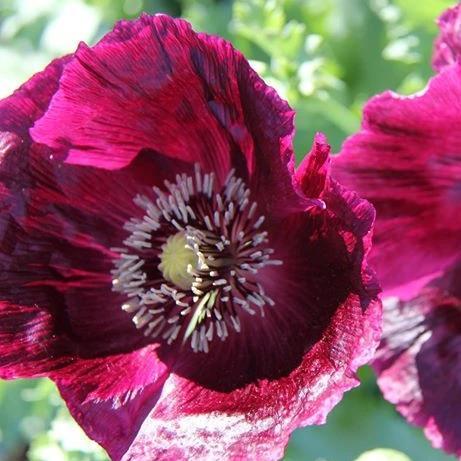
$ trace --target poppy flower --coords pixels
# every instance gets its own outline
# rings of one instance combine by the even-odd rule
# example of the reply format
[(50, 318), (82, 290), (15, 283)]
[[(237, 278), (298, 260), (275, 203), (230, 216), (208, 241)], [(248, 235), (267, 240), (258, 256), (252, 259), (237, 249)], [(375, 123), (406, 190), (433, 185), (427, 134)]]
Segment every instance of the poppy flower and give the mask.
[(357, 385), (355, 370), (372, 357), (380, 332), (380, 305), (375, 277), (366, 262), (374, 216), (373, 206), (336, 183), (329, 175), (329, 147), (323, 134), (316, 135), (311, 153), (295, 171), (292, 145), (294, 112), (251, 68), (242, 55), (223, 39), (193, 32), (188, 23), (161, 15), (143, 16), (134, 22), (122, 21), (92, 49), (82, 43), (74, 55), (55, 61), (0, 104), (1, 196), (0, 375), (4, 378), (47, 376), (55, 381), (73, 416), (91, 438), (102, 444), (113, 460), (280, 459), (290, 433), (298, 426), (321, 423), (346, 390)]
[[(383, 339), (374, 362), (379, 384), (386, 398), (411, 422), (422, 427), (434, 446), (461, 456), (461, 170), (461, 137), (456, 127), (461, 124), (461, 67), (454, 58), (454, 64), (445, 66), (420, 94), (405, 97), (389, 92), (374, 97), (365, 105), (362, 129), (346, 141), (340, 154), (334, 162), (333, 172), (346, 186), (354, 188), (376, 207), (377, 217), (373, 250), (370, 257), (382, 284), (385, 298)], [(454, 17), (452, 8), (441, 18)], [(451, 28), (442, 20), (444, 33)]]

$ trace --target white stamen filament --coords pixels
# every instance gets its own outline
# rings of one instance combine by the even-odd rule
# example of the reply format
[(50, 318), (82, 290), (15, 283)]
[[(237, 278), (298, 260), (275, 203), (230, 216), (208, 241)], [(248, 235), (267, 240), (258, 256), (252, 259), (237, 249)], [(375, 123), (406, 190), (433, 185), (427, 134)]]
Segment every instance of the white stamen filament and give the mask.
[[(112, 290), (125, 294), (128, 300), (121, 306), (123, 310), (133, 315), (133, 321), (137, 329), (143, 329), (145, 335), (165, 340), (169, 345), (181, 337), (183, 342), (189, 341), (193, 351), (208, 353), (215, 336), (224, 342), (231, 332), (240, 333), (242, 329), (242, 320), (247, 315), (255, 315), (257, 310), (261, 316), (265, 315), (264, 309), (275, 305), (275, 301), (265, 293), (263, 286), (256, 282), (260, 270), (266, 267), (281, 265), (282, 261), (271, 257), (275, 250), (268, 248), (268, 232), (260, 229), (266, 217), (257, 215), (257, 203), (251, 200), (251, 193), (241, 178), (236, 178), (234, 169), (230, 172), (221, 190), (215, 191), (217, 181), (213, 172), (204, 174), (196, 164), (193, 176), (176, 175), (176, 182), (164, 181), (165, 190), (153, 187), (154, 196), (138, 195), (134, 198), (134, 203), (146, 212), (141, 219), (131, 219), (123, 226), (131, 235), (123, 242), (125, 247), (111, 249), (119, 255), (112, 273)], [(159, 257), (162, 246), (168, 245), (168, 239), (177, 233), (185, 236), (185, 254), (189, 251), (195, 255), (196, 263), (184, 264), (183, 286), (176, 286), (166, 278), (159, 265)]]

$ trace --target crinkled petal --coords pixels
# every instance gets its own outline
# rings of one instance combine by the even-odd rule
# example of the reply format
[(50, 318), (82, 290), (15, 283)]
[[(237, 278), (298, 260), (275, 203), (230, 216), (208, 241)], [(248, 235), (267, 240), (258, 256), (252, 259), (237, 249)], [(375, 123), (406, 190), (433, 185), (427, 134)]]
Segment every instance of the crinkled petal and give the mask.
[[(82, 347), (92, 348), (91, 340), (98, 337), (106, 339), (100, 345), (109, 345), (113, 339), (121, 340), (131, 331), (129, 319), (117, 307), (117, 298), (112, 294), (110, 273), (113, 255), (109, 248), (119, 242), (123, 220), (123, 214), (116, 220), (110, 220), (118, 205), (130, 208), (131, 196), (124, 202), (117, 193), (118, 201), (114, 201), (107, 186), (108, 179), (99, 173), (67, 166), (61, 169), (51, 163), (33, 161), (34, 153), (30, 151), (26, 171), (3, 171), (4, 177), (9, 177), (10, 183), (7, 200), (13, 205), (8, 214), (1, 216), (8, 221), (1, 249), (0, 260), (3, 269), (0, 278), (1, 296), (14, 305), (32, 306), (37, 305), (47, 311), (51, 311), (59, 326), (78, 341), (82, 341)], [(21, 177), (27, 176), (33, 186), (24, 191), (20, 189)], [(110, 323), (101, 311), (105, 309), (113, 310)], [(41, 306), (35, 298), (42, 299), (42, 293), (46, 293), (46, 301)], [(97, 197), (104, 191), (104, 200)], [(16, 190), (15, 183), (17, 178), (19, 183)], [(101, 304), (95, 311), (95, 304)]]
[(47, 108), (50, 100), (57, 88), (58, 81), (67, 58), (62, 58), (54, 61), (43, 71), (35, 75), (9, 97), (0, 101), (0, 207), (2, 211), (0, 218), (0, 284), (2, 288), (0, 307), (0, 341), (1, 345), (0, 376), (4, 379), (27, 376), (39, 376), (66, 363), (64, 357), (72, 349), (64, 336), (56, 336), (56, 322), (51, 312), (40, 308), (38, 304), (49, 306), (49, 293), (46, 289), (39, 294), (32, 289), (13, 300), (7, 293), (20, 294), (20, 289), (15, 283), (15, 276), (22, 277), (22, 267), (15, 268), (14, 274), (9, 273), (11, 258), (16, 252), (16, 242), (20, 241), (23, 235), (17, 225), (15, 217), (24, 212), (25, 205), (24, 201), (25, 191), (30, 182), (19, 173), (28, 162), (27, 155), (30, 144), (28, 131), (36, 119), (43, 115)]
[(242, 55), (227, 41), (204, 34), (196, 34), (187, 22), (162, 15), (144, 15), (136, 21), (122, 21), (92, 49), (82, 44), (66, 68), (49, 110), (35, 125), (31, 132), (34, 139), (49, 146), (69, 163), (90, 165), (111, 170), (126, 166), (143, 150), (191, 163), (199, 162), (205, 171), (214, 171), (221, 182), (225, 179), (231, 167), (245, 180), (259, 199), (261, 207), (271, 210), (283, 209), (294, 196), (290, 177), (294, 163), (292, 144), (294, 112), (251, 68)]
[(47, 109), (51, 99), (57, 89), (59, 80), (64, 67), (70, 58), (64, 57), (52, 61), (43, 71), (36, 74), (10, 96), (0, 101), (0, 112), (2, 115), (0, 119), (0, 132), (9, 132), (14, 133), (20, 137), (26, 144), (29, 138), (28, 131), (35, 121), (42, 116)]
[[(305, 357), (300, 366), (287, 376), (274, 380), (262, 380), (228, 393), (214, 391), (174, 374), (169, 377), (161, 390), (156, 386), (140, 393), (149, 396), (150, 411), (136, 430), (128, 430), (129, 426), (119, 425), (118, 420), (125, 417), (125, 411), (98, 402), (77, 404), (77, 392), (62, 392), (73, 414), (90, 436), (102, 444), (114, 459), (143, 461), (157, 460), (220, 459), (276, 460), (281, 458), (291, 432), (299, 426), (324, 423), (329, 410), (341, 399), (343, 393), (358, 384), (355, 374), (357, 368), (371, 359), (379, 337), (380, 308), (376, 301), (364, 314), (357, 297), (353, 296), (339, 309), (333, 326), (324, 336), (331, 339), (332, 344), (320, 341)], [(128, 447), (122, 456), (119, 447)], [(335, 341), (343, 345), (339, 348), (332, 345)]]
[(441, 71), (444, 67), (458, 62), (461, 54), (461, 7), (459, 4), (448, 9), (442, 13), (437, 22), (440, 29), (439, 35), (435, 41), (434, 46), (434, 50), (432, 60), (432, 65), (435, 71)]
[(406, 97), (387, 92), (372, 99), (366, 106), (361, 131), (348, 139), (344, 145), (341, 154), (333, 160), (333, 172), (340, 182), (372, 202), (376, 209), (378, 218), (375, 228), (374, 245), (370, 263), (378, 272), (383, 288), (387, 294), (409, 298), (430, 279), (435, 277), (456, 260), (460, 253), (461, 216), (458, 211), (461, 194), (461, 136), (456, 128), (461, 122), (461, 67), (457, 65), (447, 69), (431, 80), (427, 88), (422, 94)]
[(378, 383), (386, 399), (393, 403), (409, 422), (424, 428), (425, 433), (435, 447), (443, 449), (448, 452), (461, 456), (461, 276), (461, 265), (455, 271), (451, 271), (422, 290), (420, 295), (407, 302), (389, 302), (386, 307), (383, 337), (374, 365), (379, 377)]
[[(227, 394), (210, 391), (173, 374), (166, 383), (160, 399), (143, 424), (123, 460), (149, 460), (153, 458), (161, 460), (218, 459), (276, 460), (281, 458), (291, 432), (299, 426), (323, 423), (332, 407), (341, 399), (343, 392), (358, 384), (354, 374), (356, 368), (370, 359), (377, 342), (376, 326), (379, 322), (379, 310), (376, 306), (370, 306), (365, 319), (358, 299), (351, 298), (337, 314), (338, 327), (328, 331), (338, 341), (344, 340), (343, 350), (335, 350), (320, 342), (306, 355), (301, 365), (289, 375), (274, 381), (265, 380)], [(339, 322), (348, 324), (340, 334)]]
[[(29, 129), (39, 117), (41, 117), (48, 107), (51, 98), (57, 88), (60, 76), (68, 58), (61, 58), (52, 62), (41, 72), (36, 74), (10, 96), (0, 101), (0, 158), (1, 162), (0, 175), (0, 206), (2, 211), (14, 208), (20, 208), (23, 204), (11, 200), (13, 193), (8, 189), (22, 189), (28, 186), (30, 181), (23, 177), (19, 177), (17, 169), (22, 169), (27, 162), (27, 153), (30, 146)], [(8, 214), (3, 213), (0, 217), (0, 241), (4, 238), (9, 226)], [(12, 173), (6, 177), (2, 172), (9, 169)], [(15, 183), (13, 185), (11, 177)]]
[[(293, 148), (294, 131), (294, 112), (285, 100), (281, 99), (274, 88), (267, 86), (254, 70), (242, 59), (237, 73), (238, 83), (245, 123), (250, 133), (252, 140), (254, 160), (254, 169), (249, 168), (250, 173), (249, 186), (258, 202), (259, 207), (268, 214), (275, 214), (281, 216), (289, 210), (295, 208), (299, 199), (293, 190), (293, 177), (295, 160)], [(211, 40), (209, 36), (206, 40)]]
[[(222, 176), (229, 168), (232, 143), (230, 129), (240, 130), (241, 147), (236, 143), (235, 155), (247, 151), (244, 146), (249, 137), (244, 125), (239, 100), (236, 105), (233, 97), (237, 96), (235, 76), (235, 62), (240, 56), (230, 50), (216, 45), (211, 54), (185, 21), (173, 19), (163, 15), (151, 16), (145, 15), (136, 21), (122, 21), (92, 49), (82, 43), (61, 78), (60, 87), (53, 99), (50, 109), (32, 130), (33, 139), (63, 153), (68, 163), (89, 165), (112, 169), (128, 165), (142, 149), (150, 149), (168, 156), (191, 162), (201, 162), (204, 168), (216, 171)], [(225, 118), (216, 114), (222, 108), (227, 110), (227, 128)], [(218, 72), (225, 61), (226, 72)]]
[(127, 354), (113, 355), (109, 357), (81, 360), (50, 376), (56, 383), (72, 415), (85, 430), (90, 437), (107, 449), (112, 459), (120, 459), (135, 436), (148, 413), (156, 404), (169, 373), (167, 367), (159, 360), (152, 345)]

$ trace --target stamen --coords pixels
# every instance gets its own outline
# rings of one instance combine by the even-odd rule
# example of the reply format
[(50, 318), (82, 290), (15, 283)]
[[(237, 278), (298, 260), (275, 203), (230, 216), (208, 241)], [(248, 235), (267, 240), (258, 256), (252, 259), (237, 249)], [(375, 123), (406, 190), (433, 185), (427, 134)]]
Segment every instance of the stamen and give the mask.
[(145, 335), (171, 344), (181, 338), (183, 344), (188, 343), (194, 352), (208, 353), (216, 337), (224, 341), (232, 334), (240, 333), (246, 316), (259, 314), (264, 317), (266, 308), (275, 306), (275, 302), (265, 291), (258, 279), (260, 270), (268, 266), (280, 266), (281, 260), (271, 258), (274, 250), (268, 247), (269, 233), (262, 228), (266, 217), (257, 214), (257, 203), (251, 201), (251, 192), (241, 178), (236, 178), (234, 169), (230, 172), (220, 190), (213, 172), (203, 173), (197, 164), (192, 176), (176, 175), (176, 183), (165, 180), (163, 189), (156, 186), (152, 189), (152, 196), (140, 194), (133, 199), (135, 204), (144, 211), (143, 217), (130, 219), (124, 226), (130, 236), (123, 241), (124, 246), (110, 249), (119, 256), (112, 271), (112, 289), (127, 296), (127, 301), (120, 307), (132, 316), (136, 328), (143, 329)]

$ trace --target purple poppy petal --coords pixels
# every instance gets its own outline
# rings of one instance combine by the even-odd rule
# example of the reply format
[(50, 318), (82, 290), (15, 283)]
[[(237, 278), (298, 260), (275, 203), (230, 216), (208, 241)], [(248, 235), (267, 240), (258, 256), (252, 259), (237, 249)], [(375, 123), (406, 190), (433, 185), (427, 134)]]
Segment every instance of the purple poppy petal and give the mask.
[(335, 176), (344, 184), (372, 202), (377, 211), (378, 219), (375, 229), (374, 247), (371, 257), (371, 265), (377, 269), (383, 288), (388, 295), (394, 294), (409, 299), (429, 279), (437, 276), (460, 255), (459, 237), (461, 229), (461, 218), (458, 212), (461, 193), (461, 138), (454, 127), (461, 123), (461, 67), (457, 65), (447, 69), (432, 79), (423, 94), (405, 97), (388, 92), (373, 98), (365, 107), (364, 119), (361, 131), (347, 140), (340, 155), (333, 162)]
[[(34, 139), (64, 153), (67, 162), (109, 168), (120, 168), (132, 161), (141, 149), (150, 149), (172, 157), (192, 162), (201, 161), (203, 165), (220, 172), (228, 168), (230, 151), (229, 132), (221, 127), (221, 122), (213, 112), (213, 106), (221, 104), (235, 106), (234, 101), (228, 101), (224, 90), (216, 97), (206, 79), (216, 77), (215, 73), (207, 75), (206, 70), (212, 70), (215, 65), (210, 59), (223, 59), (230, 50), (217, 47), (211, 57), (188, 23), (160, 15), (151, 17), (146, 15), (136, 21), (122, 21), (93, 48), (81, 45), (63, 76), (49, 111), (35, 126), (32, 132)], [(241, 137), (245, 138), (245, 127), (238, 112), (232, 114), (232, 122), (242, 129)], [(230, 85), (235, 89), (229, 94), (236, 94), (234, 81), (225, 77), (225, 85)], [(226, 76), (230, 74), (226, 63)]]
[[(0, 157), (2, 162), (0, 170), (0, 207), (2, 211), (0, 218), (0, 264), (1, 270), (0, 283), (2, 294), (0, 305), (0, 347), (1, 351), (0, 376), (4, 379), (27, 376), (39, 376), (64, 364), (62, 358), (68, 350), (66, 339), (55, 335), (55, 320), (51, 313), (39, 308), (37, 302), (48, 303), (46, 292), (39, 296), (21, 296), (21, 300), (5, 299), (5, 291), (18, 290), (14, 277), (10, 278), (9, 265), (16, 248), (14, 241), (21, 238), (22, 234), (14, 216), (24, 210), (24, 190), (30, 182), (20, 172), (27, 162), (27, 153), (30, 143), (28, 130), (37, 118), (41, 117), (48, 106), (50, 100), (57, 88), (57, 83), (67, 59), (62, 58), (52, 62), (45, 70), (35, 75), (10, 96), (0, 102)], [(5, 174), (5, 170), (9, 170), (11, 174)], [(20, 269), (16, 274), (21, 275)]]
[(459, 59), (461, 51), (461, 7), (459, 4), (448, 9), (442, 13), (437, 22), (440, 29), (439, 35), (435, 41), (434, 46), (434, 50), (432, 60), (433, 69), (439, 72), (446, 66), (456, 63)]
[(385, 312), (384, 337), (375, 361), (374, 366), (379, 376), (378, 383), (384, 394), (411, 423), (423, 427), (426, 435), (436, 447), (461, 456), (461, 300), (461, 265), (421, 291), (420, 295), (407, 302), (390, 303)]
[[(64, 152), (67, 162), (113, 168), (125, 167), (143, 149), (152, 149), (172, 158), (201, 163), (204, 168), (214, 170), (221, 179), (225, 178), (230, 163), (254, 171), (253, 140), (245, 119), (253, 117), (258, 110), (261, 120), (279, 119), (279, 112), (268, 106), (273, 113), (263, 114), (268, 105), (261, 96), (259, 107), (246, 108), (242, 101), (240, 84), (252, 87), (250, 91), (266, 93), (265, 86), (253, 74), (243, 57), (229, 43), (217, 38), (194, 34), (188, 23), (161, 15), (153, 16), (145, 15), (135, 22), (122, 21), (92, 49), (82, 44), (62, 77), (60, 87), (46, 116), (36, 124), (32, 132), (34, 139)], [(277, 131), (272, 137), (278, 141)]]
[[(140, 392), (140, 399), (148, 398), (152, 409), (141, 424), (134, 427), (126, 424), (127, 413), (134, 418), (142, 409), (131, 410), (131, 403), (116, 408), (98, 400), (78, 404), (78, 393), (61, 390), (74, 416), (91, 437), (103, 445), (114, 460), (122, 459), (131, 460), (185, 460), (195, 456), (204, 459), (218, 456), (224, 459), (251, 459), (272, 460), (281, 458), (290, 433), (299, 426), (324, 423), (329, 410), (341, 399), (343, 393), (358, 384), (354, 371), (371, 358), (379, 336), (380, 310), (377, 304), (370, 306), (365, 316), (356, 296), (352, 298), (343, 305), (334, 321), (334, 326), (324, 335), (331, 340), (341, 342), (343, 348), (332, 350), (331, 345), (320, 342), (305, 357), (301, 365), (288, 376), (275, 380), (263, 380), (228, 393), (213, 391), (173, 374), (166, 380), (160, 396), (160, 390), (156, 385)], [(126, 452), (120, 450), (125, 446)]]
[(250, 174), (254, 193), (259, 193), (261, 205), (272, 209), (283, 208), (288, 202), (279, 203), (291, 190), (290, 176), (294, 163), (292, 144), (294, 112), (250, 67), (242, 55), (227, 42), (219, 38), (193, 32), (188, 23), (161, 15), (152, 16), (144, 15), (137, 22), (122, 21), (92, 49), (82, 44), (71, 63), (67, 66), (49, 111), (32, 129), (34, 139), (64, 154), (68, 163), (83, 164), (112, 169), (126, 166), (142, 149), (158, 152), (168, 157), (189, 162), (199, 162), (205, 170), (214, 170), (221, 181), (227, 176), (231, 164), (243, 178)]
[[(344, 340), (344, 350), (333, 350), (321, 342), (306, 355), (301, 365), (288, 376), (275, 381), (265, 380), (227, 394), (214, 392), (174, 375), (167, 381), (161, 398), (144, 423), (124, 458), (128, 460), (148, 460), (153, 458), (164, 460), (185, 460), (195, 456), (203, 459), (219, 457), (223, 459), (250, 459), (273, 460), (281, 458), (290, 433), (299, 426), (323, 423), (329, 411), (341, 398), (343, 392), (359, 384), (353, 376), (356, 368), (371, 358), (378, 337), (376, 326), (379, 322), (379, 310), (370, 306), (365, 323), (360, 304), (352, 298), (335, 320), (336, 326), (327, 332), (339, 341)], [(342, 327), (347, 317), (347, 331)], [(358, 322), (350, 322), (352, 316)]]
[(112, 459), (120, 459), (127, 449), (130, 442), (136, 435), (142, 423), (152, 407), (156, 404), (169, 373), (165, 365), (159, 361), (154, 347), (148, 346), (131, 353), (87, 360), (81, 360), (49, 376), (54, 380), (72, 415), (91, 437), (108, 450)]
[(66, 362), (63, 357), (66, 344), (63, 338), (55, 336), (54, 320), (51, 314), (37, 307), (19, 306), (6, 303), (0, 303), (0, 378), (5, 379), (24, 377), (42, 376), (54, 369), (63, 366)]
[[(237, 75), (238, 83), (245, 123), (251, 136), (254, 159), (254, 168), (248, 168), (253, 175), (249, 178), (251, 188), (258, 200), (260, 207), (269, 213), (283, 216), (288, 209), (296, 208), (298, 197), (294, 194), (292, 177), (294, 172), (295, 160), (293, 147), (294, 131), (294, 112), (285, 100), (281, 99), (274, 89), (266, 85), (253, 69), (242, 58)], [(207, 40), (211, 41), (211, 38), (207, 36)], [(200, 35), (203, 40), (205, 35)]]
[[(12, 200), (12, 196), (29, 184), (28, 179), (20, 176), (20, 171), (27, 163), (27, 153), (30, 143), (28, 131), (37, 118), (41, 117), (47, 108), (52, 96), (57, 89), (58, 82), (67, 58), (61, 58), (50, 63), (45, 70), (35, 75), (10, 96), (0, 102), (0, 157), (2, 164), (0, 171), (1, 186), (0, 191), (0, 205), (2, 210), (19, 209), (22, 205), (22, 200)], [(3, 241), (11, 223), (8, 215), (2, 214), (0, 218), (0, 236)], [(5, 177), (4, 171), (12, 172)], [(21, 184), (17, 191), (17, 184)]]
[(25, 140), (28, 140), (28, 130), (38, 118), (40, 118), (47, 109), (51, 98), (57, 90), (58, 82), (63, 70), (63, 68), (70, 58), (64, 57), (52, 61), (43, 71), (36, 74), (9, 97), (0, 101), (0, 110), (2, 114), (0, 121), (0, 132), (13, 132)]

